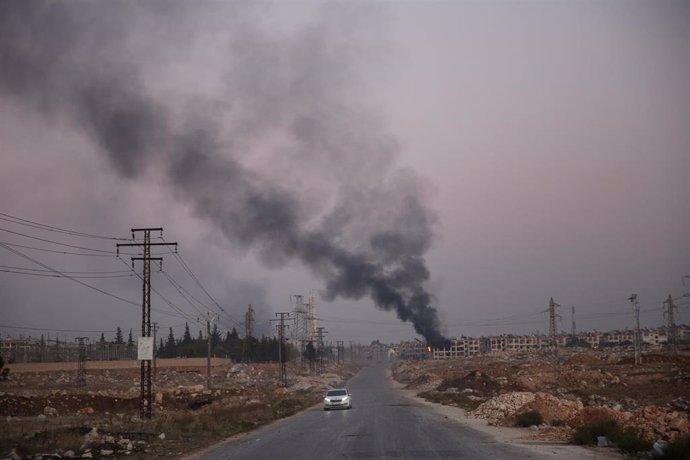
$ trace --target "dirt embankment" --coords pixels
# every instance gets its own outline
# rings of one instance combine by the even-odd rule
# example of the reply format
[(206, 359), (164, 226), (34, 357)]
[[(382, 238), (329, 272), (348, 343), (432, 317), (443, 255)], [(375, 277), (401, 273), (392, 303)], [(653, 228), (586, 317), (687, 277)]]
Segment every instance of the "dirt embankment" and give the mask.
[(635, 366), (630, 357), (612, 352), (574, 352), (558, 356), (531, 354), (495, 356), (481, 356), (448, 361), (420, 361), (398, 362), (393, 369), (394, 378), (428, 400), (465, 409), (469, 415), (487, 420), (489, 424), (500, 426), (515, 426), (520, 415), (530, 411), (537, 411), (543, 416), (543, 423), (526, 432), (525, 436), (535, 440), (564, 442), (570, 440), (576, 428), (601, 420), (614, 419), (624, 428), (631, 428), (650, 441), (669, 441), (690, 434), (688, 415), (690, 408), (690, 354), (645, 354), (642, 366)]
[(224, 438), (293, 414), (318, 402), (327, 388), (338, 385), (349, 379), (356, 371), (355, 366), (327, 366), (319, 375), (297, 365), (288, 365), (288, 388), (279, 385), (277, 364), (233, 364), (224, 360), (216, 360), (212, 370), (211, 389), (206, 389), (205, 360), (175, 360), (159, 360), (154, 386), (154, 416), (150, 419), (140, 419), (139, 414), (140, 392), (140, 371), (137, 367), (109, 362), (101, 366), (88, 362), (85, 386), (77, 387), (75, 363), (67, 369), (14, 369), (9, 380), (0, 382), (0, 458), (35, 458), (42, 453), (44, 458), (69, 457), (93, 458), (127, 456), (131, 458), (168, 458), (182, 455)]

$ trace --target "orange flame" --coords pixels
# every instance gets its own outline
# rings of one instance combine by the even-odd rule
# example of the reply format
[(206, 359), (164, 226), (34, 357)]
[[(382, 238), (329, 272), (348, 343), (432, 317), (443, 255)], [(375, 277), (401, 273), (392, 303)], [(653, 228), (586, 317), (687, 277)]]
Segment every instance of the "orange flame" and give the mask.
[(432, 352), (432, 348), (433, 347), (429, 346), (428, 345), (427, 350), (430, 354)]

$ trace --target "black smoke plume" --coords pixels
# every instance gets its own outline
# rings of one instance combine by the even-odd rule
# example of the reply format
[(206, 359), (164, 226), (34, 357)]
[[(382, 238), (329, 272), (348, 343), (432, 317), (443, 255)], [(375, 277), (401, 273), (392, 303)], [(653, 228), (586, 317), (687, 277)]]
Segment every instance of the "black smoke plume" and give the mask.
[(164, 181), (178, 198), (191, 204), (196, 214), (220, 229), (232, 245), (253, 248), (264, 263), (276, 266), (297, 258), (324, 282), (326, 299), (370, 297), (378, 308), (392, 310), (432, 344), (444, 342), (433, 299), (424, 286), (430, 275), (423, 256), (431, 245), (433, 218), (425, 203), (425, 186), (414, 173), (396, 166), (396, 144), (365, 104), (363, 79), (357, 77), (357, 64), (375, 37), (367, 36), (366, 18), (372, 11), (349, 10), (342, 5), (330, 5), (296, 30), (275, 31), (262, 20), (269, 5), (210, 2), (37, 2), (23, 0), (0, 2), (0, 92), (32, 107), (50, 119), (72, 120), (97, 144), (117, 172), (134, 180), (154, 164), (165, 165)]

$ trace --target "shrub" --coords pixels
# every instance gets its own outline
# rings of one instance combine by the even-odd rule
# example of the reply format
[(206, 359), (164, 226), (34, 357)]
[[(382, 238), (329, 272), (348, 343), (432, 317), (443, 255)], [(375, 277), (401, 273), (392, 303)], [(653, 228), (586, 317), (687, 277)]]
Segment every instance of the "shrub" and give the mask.
[(566, 423), (564, 420), (560, 419), (552, 419), (551, 422), (551, 426), (557, 427), (566, 425)]
[(542, 424), (544, 420), (542, 416), (539, 412), (535, 410), (530, 410), (532, 411), (525, 412), (517, 415), (516, 422), (518, 426), (524, 427), (528, 427), (534, 425), (538, 425)]
[(617, 422), (614, 420), (605, 420), (581, 426), (577, 428), (573, 435), (572, 442), (579, 445), (596, 445), (598, 436), (606, 436), (607, 438), (612, 440), (616, 431), (620, 429)]
[(612, 440), (615, 446), (624, 452), (629, 453), (644, 451), (649, 451), (652, 447), (652, 443), (643, 438), (638, 432), (632, 429), (625, 429), (616, 433)]
[(11, 369), (4, 367), (5, 363), (3, 358), (1, 354), (0, 356), (0, 380), (8, 380), (8, 376)]
[(614, 445), (622, 451), (627, 453), (643, 451), (647, 451), (651, 449), (652, 443), (643, 438), (638, 432), (630, 428), (622, 429), (615, 420), (605, 420), (578, 427), (573, 436), (572, 441), (574, 444), (585, 445), (596, 445), (598, 436), (604, 436)]
[(684, 460), (690, 458), (690, 436), (684, 436), (668, 443), (668, 445), (663, 455), (659, 458), (662, 460)]

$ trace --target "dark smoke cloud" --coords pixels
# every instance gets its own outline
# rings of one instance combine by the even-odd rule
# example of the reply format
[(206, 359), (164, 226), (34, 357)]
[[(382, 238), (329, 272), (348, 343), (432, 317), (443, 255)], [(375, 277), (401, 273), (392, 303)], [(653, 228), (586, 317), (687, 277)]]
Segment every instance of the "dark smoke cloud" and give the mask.
[[(0, 89), (50, 117), (66, 117), (76, 122), (103, 151), (118, 173), (133, 179), (155, 162), (164, 165), (165, 181), (178, 198), (191, 204), (196, 214), (220, 229), (233, 246), (253, 247), (264, 263), (276, 266), (297, 258), (324, 282), (326, 299), (371, 297), (377, 307), (394, 312), (432, 343), (443, 341), (433, 299), (424, 286), (430, 275), (423, 258), (431, 243), (433, 218), (424, 202), (425, 188), (413, 172), (395, 167), (396, 144), (361, 102), (355, 68), (363, 45), (344, 18), (359, 16), (355, 11), (326, 9), (319, 20), (290, 33), (275, 33), (263, 26), (253, 10), (241, 4), (195, 3), (193, 10), (181, 3), (8, 2), (0, 3)], [(206, 53), (210, 46), (221, 61), (217, 79), (211, 85), (193, 59)], [(198, 90), (174, 84), (175, 92), (166, 93), (171, 78), (164, 69), (189, 59), (189, 67), (180, 72), (185, 82), (199, 81)], [(295, 165), (279, 180), (286, 165)]]

